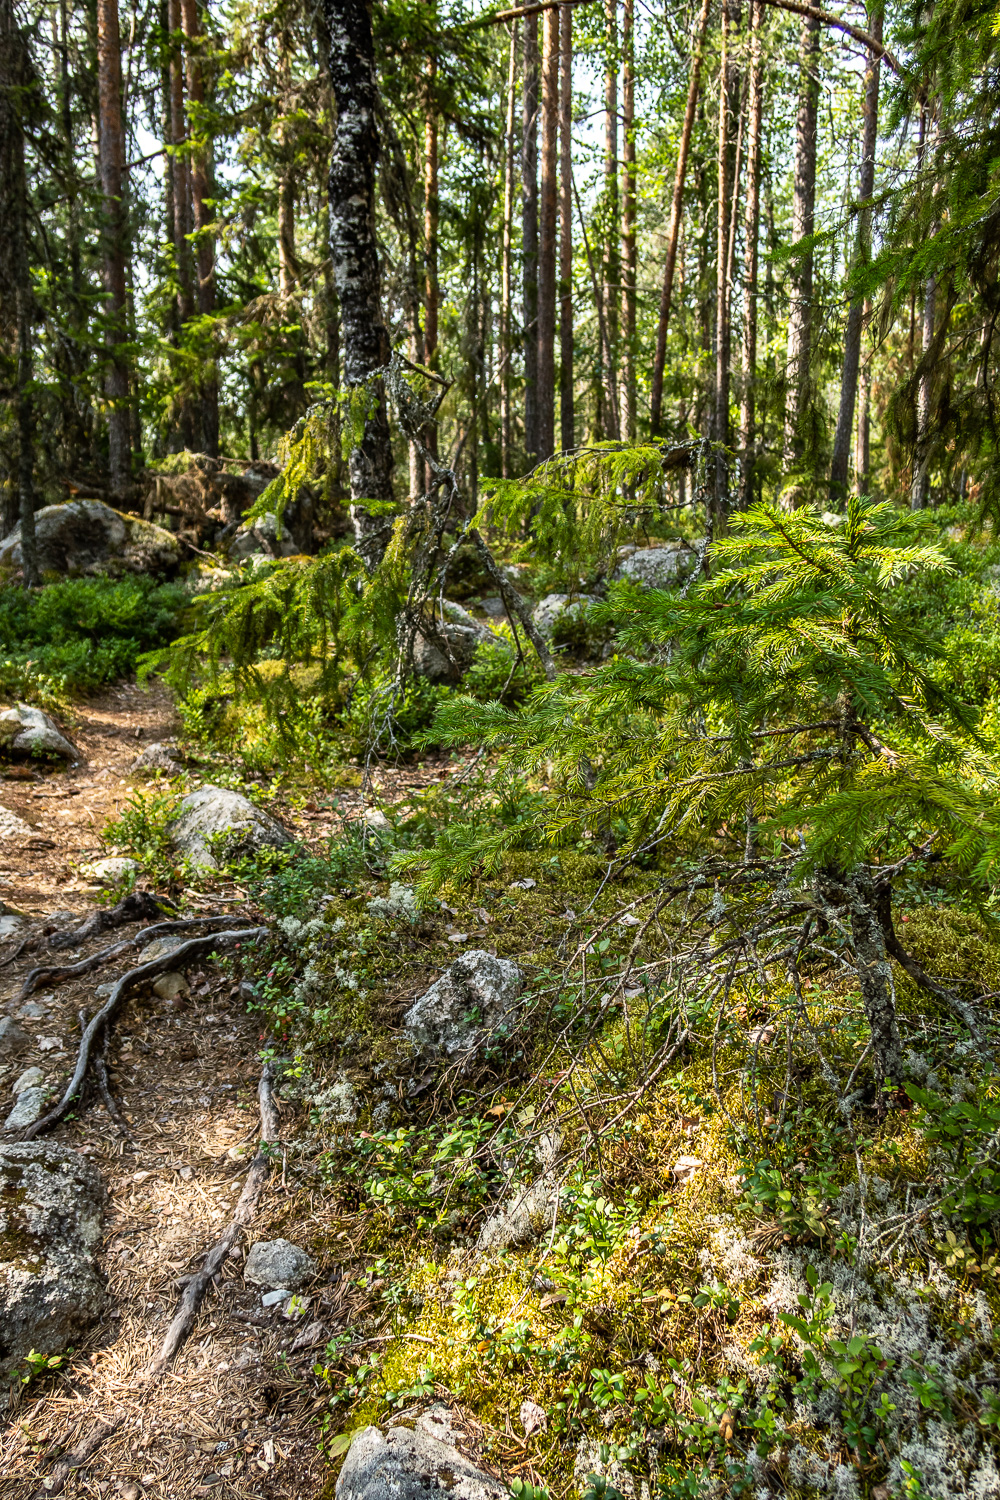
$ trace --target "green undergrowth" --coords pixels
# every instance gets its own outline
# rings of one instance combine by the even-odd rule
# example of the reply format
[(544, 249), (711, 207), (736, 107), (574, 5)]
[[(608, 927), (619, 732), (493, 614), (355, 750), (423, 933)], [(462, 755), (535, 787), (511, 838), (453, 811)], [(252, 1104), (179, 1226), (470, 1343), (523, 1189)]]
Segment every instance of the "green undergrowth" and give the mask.
[[(666, 909), (636, 945), (636, 926), (653, 908), (670, 872), (652, 867), (603, 884), (608, 860), (591, 848), (511, 853), (493, 876), (425, 896), (393, 872), (405, 816), (381, 839), (359, 837), (258, 871), (255, 895), (274, 915), (274, 941), (259, 959), (254, 1006), (268, 1025), (303, 1126), (288, 1171), (321, 1195), (307, 1248), (349, 1277), (359, 1310), (315, 1365), (330, 1391), (322, 1438), (334, 1466), (357, 1428), (395, 1420), (439, 1398), (458, 1404), (482, 1425), (485, 1459), (532, 1475), (553, 1496), (816, 1496), (942, 1500), (991, 1493), (997, 1481), (1000, 1368), (993, 1331), (1000, 1308), (1000, 1089), (991, 1069), (954, 1026), (896, 976), (906, 1043), (921, 1061), (905, 1099), (885, 1113), (862, 1108), (846, 1120), (824, 1077), (824, 1065), (842, 1074), (858, 1063), (867, 1042), (848, 983), (816, 968), (804, 985), (809, 1021), (823, 1048), (786, 1062), (786, 995), (749, 988), (725, 1019), (683, 997), (659, 963), (680, 913)], [(518, 1012), (464, 1067), (416, 1053), (399, 1028), (407, 1007), (455, 956), (476, 946), (516, 959), (527, 980)], [(915, 888), (897, 918), (912, 952), (952, 981), (999, 989), (1000, 943), (985, 919)], [(615, 992), (629, 962), (636, 978)]]
[(0, 587), (0, 695), (53, 706), (133, 673), (141, 655), (172, 640), (188, 598), (181, 585), (160, 583), (142, 576), (115, 580), (101, 578), (64, 580), (30, 592), (10, 583)]

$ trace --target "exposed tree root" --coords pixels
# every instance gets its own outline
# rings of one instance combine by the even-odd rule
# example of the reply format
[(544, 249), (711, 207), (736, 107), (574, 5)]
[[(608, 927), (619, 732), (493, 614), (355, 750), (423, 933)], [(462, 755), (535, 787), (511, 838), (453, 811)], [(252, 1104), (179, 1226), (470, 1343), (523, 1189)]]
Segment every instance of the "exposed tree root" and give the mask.
[[(222, 1237), (205, 1254), (200, 1271), (185, 1284), (178, 1308), (168, 1328), (160, 1351), (150, 1362), (138, 1383), (137, 1394), (146, 1392), (159, 1380), (191, 1331), (205, 1295), (243, 1231), (253, 1219), (273, 1155), (268, 1149), (278, 1144), (279, 1120), (273, 1096), (274, 1071), (271, 1063), (264, 1066), (258, 1089), (261, 1124), (260, 1144), (230, 1223)], [(70, 1476), (90, 1459), (104, 1441), (116, 1431), (124, 1419), (124, 1413), (115, 1419), (98, 1421), (81, 1439), (75, 1448), (60, 1459), (35, 1493), (32, 1500), (43, 1500), (62, 1493)]]
[(68, 930), (64, 929), (50, 934), (36, 930), (28, 934), (0, 963), (0, 968), (8, 966), (19, 958), (22, 953), (44, 947), (59, 949), (73, 947), (107, 931), (116, 929), (132, 921), (153, 921), (173, 905), (164, 898), (157, 898), (147, 891), (129, 893), (111, 909), (99, 908), (84, 919), (81, 925)]
[(241, 941), (263, 940), (269, 931), (265, 926), (216, 932), (188, 940), (170, 953), (129, 971), (117, 981), (106, 1003), (95, 1015), (84, 1030), (74, 1071), (62, 1097), (56, 1105), (20, 1135), (20, 1139), (31, 1140), (58, 1123), (80, 1091), (89, 1066), (94, 1038), (114, 1017), (131, 990), (164, 972), (220, 947), (229, 947)]
[(188, 930), (214, 922), (226, 922), (232, 920), (227, 914), (160, 922), (142, 929), (131, 937), (122, 940), (72, 965), (35, 967), (26, 975), (17, 998), (22, 1002), (43, 985), (58, 984), (89, 972), (116, 958), (133, 947), (170, 933)]
[[(110, 1038), (110, 1028), (106, 1026), (103, 1033), (103, 1038), (100, 1050), (95, 1053), (93, 1060), (93, 1070), (104, 1106), (109, 1118), (118, 1128), (120, 1134), (135, 1148), (137, 1144), (127, 1121), (118, 1109), (110, 1090), (106, 1064), (106, 1056)], [(79, 1017), (82, 1031), (86, 1029), (87, 1021), (85, 1013), (81, 1011)]]
[(67, 931), (57, 932), (49, 937), (47, 947), (54, 949), (69, 948), (134, 921), (153, 921), (164, 915), (165, 908), (169, 908), (174, 904), (155, 897), (149, 891), (136, 891), (127, 895), (112, 908), (98, 908), (79, 926)]
[(273, 1154), (268, 1148), (277, 1145), (279, 1136), (279, 1119), (272, 1092), (274, 1077), (273, 1066), (269, 1063), (264, 1066), (258, 1089), (261, 1123), (260, 1144), (229, 1225), (222, 1236), (205, 1254), (201, 1269), (185, 1285), (178, 1308), (168, 1328), (160, 1351), (147, 1368), (143, 1379), (148, 1382), (155, 1381), (163, 1373), (182, 1345), (192, 1328), (205, 1295), (237, 1241), (242, 1231), (252, 1219), (269, 1170)]

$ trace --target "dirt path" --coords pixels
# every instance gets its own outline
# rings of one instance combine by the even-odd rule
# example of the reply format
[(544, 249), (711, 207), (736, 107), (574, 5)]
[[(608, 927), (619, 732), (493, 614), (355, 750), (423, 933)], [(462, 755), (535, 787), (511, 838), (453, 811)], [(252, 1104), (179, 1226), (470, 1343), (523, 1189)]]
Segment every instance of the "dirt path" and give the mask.
[[(260, 1036), (233, 983), (212, 966), (189, 970), (190, 997), (168, 1002), (149, 994), (130, 1001), (114, 1034), (108, 1061), (113, 1092), (131, 1124), (135, 1147), (120, 1138), (96, 1097), (86, 1099), (81, 1114), (46, 1137), (84, 1153), (102, 1171), (110, 1196), (100, 1267), (110, 1289), (106, 1312), (58, 1373), (26, 1385), (0, 1429), (0, 1498), (22, 1500), (44, 1493), (44, 1480), (58, 1454), (71, 1448), (96, 1420), (121, 1418), (121, 1426), (67, 1482), (66, 1496), (132, 1500), (142, 1497), (314, 1497), (325, 1482), (314, 1415), (324, 1398), (310, 1366), (343, 1320), (338, 1315), (347, 1284), (322, 1276), (306, 1291), (307, 1311), (295, 1321), (262, 1306), (261, 1291), (243, 1282), (239, 1255), (229, 1261), (218, 1295), (209, 1295), (195, 1330), (165, 1380), (148, 1396), (137, 1392), (137, 1375), (158, 1347), (179, 1295), (178, 1282), (222, 1229), (238, 1194), (256, 1141)], [(41, 780), (0, 783), (0, 804), (32, 824), (33, 839), (0, 843), (0, 898), (37, 918), (92, 908), (95, 902), (77, 866), (99, 852), (98, 833), (131, 789), (126, 770), (140, 748), (175, 728), (165, 692), (125, 687), (82, 708), (72, 733), (86, 760)], [(27, 1066), (39, 1065), (53, 1086), (68, 1077), (80, 1038), (78, 1011), (95, 1012), (95, 988), (126, 971), (127, 959), (71, 985), (47, 988), (22, 1005), (15, 999), (31, 958), (0, 971), (0, 1016), (11, 1015), (34, 1037), (32, 1048), (0, 1069), (0, 1108), (10, 1109), (12, 1083)], [(322, 1206), (309, 1203), (287, 1182), (280, 1161), (272, 1172), (252, 1238), (289, 1237), (310, 1220), (314, 1234), (323, 1231)], [(293, 1106), (284, 1105), (281, 1124), (294, 1134)]]

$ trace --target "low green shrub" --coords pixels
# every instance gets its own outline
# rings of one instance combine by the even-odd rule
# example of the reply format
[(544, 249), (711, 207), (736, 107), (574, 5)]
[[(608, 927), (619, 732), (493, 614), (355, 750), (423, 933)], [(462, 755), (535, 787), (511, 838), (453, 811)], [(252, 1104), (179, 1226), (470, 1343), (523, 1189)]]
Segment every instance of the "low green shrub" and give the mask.
[(64, 580), (32, 593), (12, 585), (0, 586), (0, 695), (45, 701), (93, 691), (104, 684), (131, 674), (141, 654), (166, 643), (176, 634), (178, 620), (188, 598), (179, 584), (164, 584), (138, 577), (115, 580), (101, 578)]

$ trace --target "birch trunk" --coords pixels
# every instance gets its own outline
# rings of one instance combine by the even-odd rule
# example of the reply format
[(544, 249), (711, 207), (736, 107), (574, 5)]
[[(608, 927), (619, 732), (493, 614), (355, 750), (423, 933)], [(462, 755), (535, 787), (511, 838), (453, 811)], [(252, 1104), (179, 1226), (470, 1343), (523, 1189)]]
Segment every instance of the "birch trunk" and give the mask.
[(389, 341), (380, 304), (380, 276), (375, 225), (375, 177), (379, 146), (376, 122), (377, 92), (370, 4), (365, 0), (324, 0), (330, 43), (328, 70), (338, 114), (329, 177), (330, 249), (341, 319), (344, 385), (368, 403), (360, 438), (351, 449), (348, 467), (357, 548), (370, 568), (380, 562), (391, 531), (391, 523), (367, 510), (365, 500), (392, 501), (392, 451), (382, 371), (389, 360)]

